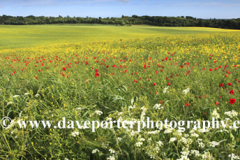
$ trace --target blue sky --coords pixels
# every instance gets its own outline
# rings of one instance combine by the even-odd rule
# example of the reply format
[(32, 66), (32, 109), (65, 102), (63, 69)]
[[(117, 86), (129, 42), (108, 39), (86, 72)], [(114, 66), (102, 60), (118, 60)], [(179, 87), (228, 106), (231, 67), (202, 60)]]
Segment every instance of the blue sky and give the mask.
[(97, 0), (0, 0), (0, 15), (25, 16), (31, 15), (38, 16), (56, 16), (60, 15), (64, 17), (68, 15), (71, 17), (75, 16), (78, 17), (87, 17), (85, 16), (94, 17), (121, 17), (122, 15), (129, 16), (136, 15), (140, 16), (144, 15), (155, 16), (192, 16), (198, 18), (240, 18), (240, 0), (163, 0)]

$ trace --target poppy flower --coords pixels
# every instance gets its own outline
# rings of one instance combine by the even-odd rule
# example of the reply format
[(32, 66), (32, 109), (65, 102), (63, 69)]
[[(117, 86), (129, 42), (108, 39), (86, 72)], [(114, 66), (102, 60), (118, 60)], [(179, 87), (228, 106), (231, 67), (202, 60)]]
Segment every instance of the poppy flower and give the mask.
[(233, 85), (231, 84), (233, 83), (228, 83), (229, 86)]
[(171, 85), (168, 81), (167, 85), (170, 86)]
[(236, 99), (230, 99), (229, 103), (232, 104), (234, 104), (236, 101)]
[(157, 83), (153, 83), (153, 86), (157, 85), (155, 84)]
[(65, 72), (66, 68), (65, 67), (62, 68)]
[(185, 103), (186, 108), (188, 105), (189, 107), (189, 103)]
[(216, 103), (215, 101), (215, 105), (218, 105), (219, 104), (218, 100)]
[(234, 90), (231, 90), (229, 93), (233, 95), (234, 95)]
[(223, 83), (222, 83), (218, 85), (221, 87), (223, 87)]

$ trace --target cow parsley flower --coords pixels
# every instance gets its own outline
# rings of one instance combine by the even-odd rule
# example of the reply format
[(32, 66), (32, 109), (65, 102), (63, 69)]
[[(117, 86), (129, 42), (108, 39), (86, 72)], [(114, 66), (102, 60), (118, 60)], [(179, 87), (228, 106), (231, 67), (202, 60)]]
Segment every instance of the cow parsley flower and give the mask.
[(110, 156), (106, 159), (109, 160), (115, 160), (115, 157), (114, 156)]
[(7, 106), (14, 103), (12, 101), (11, 102), (10, 100), (7, 104)]
[(173, 137), (171, 139), (170, 137), (169, 143), (173, 142), (177, 140), (177, 138)]
[(181, 92), (186, 95), (190, 90), (190, 88), (188, 88), (184, 90)]
[(101, 114), (102, 116), (103, 112), (98, 110), (94, 112), (96, 113), (96, 114), (100, 116)]
[(113, 154), (116, 152), (112, 149), (109, 149), (109, 152)]
[(160, 104), (155, 104), (153, 108), (156, 109), (162, 109), (164, 107), (159, 107), (162, 105)]
[(72, 131), (72, 136), (75, 137), (79, 135), (79, 132), (75, 131), (73, 133)]
[(155, 143), (159, 144), (158, 145), (160, 148), (163, 144), (163, 142), (161, 141), (159, 141)]
[[(167, 91), (169, 87), (168, 85), (167, 87), (163, 89), (163, 90), (164, 95)], [(169, 91), (168, 92), (169, 94)]]
[(238, 112), (237, 112), (234, 110), (231, 111), (223, 113), (225, 114), (232, 118), (238, 116)]
[(142, 142), (137, 142), (136, 145), (138, 147), (139, 147), (144, 143)]
[(220, 115), (218, 113), (216, 109), (214, 109), (211, 115), (213, 116), (211, 117), (215, 117), (217, 119), (221, 118), (220, 117)]
[(36, 97), (39, 97), (40, 95), (38, 93), (34, 96)]
[(14, 95), (13, 98), (17, 98), (21, 96), (19, 95)]

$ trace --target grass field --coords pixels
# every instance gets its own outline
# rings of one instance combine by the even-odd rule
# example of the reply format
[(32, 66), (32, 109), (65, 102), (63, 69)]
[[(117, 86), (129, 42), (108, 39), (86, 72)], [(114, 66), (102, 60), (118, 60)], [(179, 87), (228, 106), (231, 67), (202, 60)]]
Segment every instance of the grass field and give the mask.
[[(1, 122), (0, 159), (53, 159), (66, 160), (105, 159), (109, 160), (168, 159), (224, 160), (237, 159), (240, 154), (239, 116), (240, 106), (240, 31), (208, 28), (200, 28), (136, 26), (125, 27), (98, 25), (38, 25), (34, 26), (0, 26), (0, 118), (9, 117), (14, 121), (10, 124)], [(150, 127), (145, 127), (136, 123), (132, 125), (128, 124), (128, 129), (120, 128), (115, 124), (110, 128), (111, 121), (138, 121), (143, 124), (148, 116), (154, 122), (169, 120), (176, 127), (170, 128), (166, 125)], [(104, 125), (78, 125), (75, 121), (104, 121), (109, 123), (108, 128), (104, 129)], [(219, 129), (207, 124), (207, 120), (212, 121), (213, 117), (220, 122)], [(54, 128), (64, 117), (66, 118), (66, 129)], [(43, 127), (39, 121), (46, 120), (52, 123), (51, 129)], [(39, 122), (39, 128), (32, 128), (31, 119)], [(18, 127), (23, 120), (29, 121), (25, 128)], [(187, 120), (196, 122), (186, 125)], [(98, 128), (92, 133), (93, 126)], [(206, 121), (205, 131), (203, 125)]]
[(0, 49), (22, 48), (31, 47), (48, 46), (49, 44), (54, 45), (52, 44), (68, 43), (89, 42), (104, 41), (124, 39), (131, 39), (152, 37), (156, 37), (165, 35), (180, 34), (198, 34), (214, 32), (228, 32), (232, 30), (220, 29), (207, 28), (193, 27), (158, 27), (143, 25), (127, 27), (126, 25), (125, 27), (106, 25), (66, 25), (40, 25), (18, 26), (4, 25), (0, 25)]

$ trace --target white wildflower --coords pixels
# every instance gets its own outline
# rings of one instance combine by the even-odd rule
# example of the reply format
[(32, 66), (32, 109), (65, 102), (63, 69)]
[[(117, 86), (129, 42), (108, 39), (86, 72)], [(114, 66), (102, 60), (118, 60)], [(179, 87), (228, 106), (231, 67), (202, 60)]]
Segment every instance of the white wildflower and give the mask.
[(184, 137), (187, 137), (185, 138), (189, 137), (189, 134), (184, 134)]
[(124, 112), (119, 112), (118, 115), (120, 115)]
[(113, 154), (116, 152), (112, 149), (109, 149), (109, 152)]
[(140, 138), (139, 141), (145, 141), (145, 139), (144, 138)]
[(181, 92), (186, 95), (190, 90), (190, 88), (188, 88), (184, 90)]
[(7, 104), (7, 106), (14, 103), (12, 101), (11, 102), (10, 100)]
[(106, 159), (109, 160), (115, 160), (115, 157), (114, 156), (110, 156)]
[(156, 134), (160, 132), (160, 130), (157, 130), (153, 131), (149, 131), (148, 134)]
[(75, 131), (73, 133), (72, 131), (72, 136), (75, 137), (79, 135), (79, 132)]
[(195, 133), (191, 134), (191, 137), (197, 137), (195, 138), (199, 137), (199, 135)]
[(195, 155), (197, 158), (200, 154), (198, 150), (197, 150), (191, 150), (191, 155)]
[(155, 142), (157, 143), (159, 147), (163, 146), (163, 142), (161, 141), (157, 141), (159, 142)]
[(140, 109), (143, 110), (141, 114), (140, 120), (143, 121), (145, 117), (146, 113), (145, 113), (147, 110), (147, 108), (143, 107)]
[(36, 97), (39, 97), (40, 95), (38, 93), (34, 96)]
[(232, 118), (238, 116), (238, 112), (237, 112), (234, 110), (231, 111), (223, 113), (225, 114)]
[(188, 140), (186, 138), (182, 137), (181, 136), (180, 142), (185, 143), (183, 144), (188, 144)]
[(95, 113), (100, 116), (101, 114), (102, 116), (103, 112), (98, 110), (96, 110)]
[(139, 147), (144, 143), (142, 142), (137, 142), (136, 145), (138, 147)]
[(218, 113), (216, 109), (214, 109), (211, 115), (211, 116), (216, 118), (216, 119), (220, 118), (220, 115)]
[(163, 132), (165, 133), (163, 134), (172, 133), (173, 129), (171, 128), (166, 128), (168, 129)]
[(169, 143), (173, 142), (177, 140), (177, 138), (173, 137), (171, 139), (170, 137)]
[(129, 109), (134, 109), (135, 107), (135, 105), (131, 106), (129, 106)]
[(232, 159), (230, 160), (239, 159), (240, 159), (240, 157), (236, 155), (233, 153), (231, 154), (229, 154), (228, 157)]
[[(169, 87), (168, 85), (167, 87), (163, 89), (163, 90), (164, 95), (167, 91)], [(169, 92), (169, 91), (168, 90), (168, 92)]]
[(24, 93), (24, 97), (25, 96), (29, 95), (29, 93)]
[(123, 140), (122, 139), (121, 137), (117, 137), (117, 141), (119, 142)]
[(131, 99), (131, 103), (133, 106), (134, 100), (134, 98)]
[(210, 147), (214, 147), (220, 144), (219, 142), (213, 141), (211, 142), (209, 142)]
[(153, 151), (157, 153), (159, 153), (160, 148), (157, 146), (154, 148), (153, 147)]
[(186, 156), (181, 155), (181, 158), (179, 159), (176, 160), (191, 160)]
[(153, 108), (156, 109), (162, 109), (164, 107), (159, 107), (162, 105), (160, 104), (155, 104)]
[(205, 150), (203, 155), (202, 153), (202, 159), (205, 160), (211, 160), (212, 158), (211, 154), (209, 153), (211, 152), (207, 152)]
[(13, 98), (17, 98), (21, 96), (19, 95), (14, 95)]

